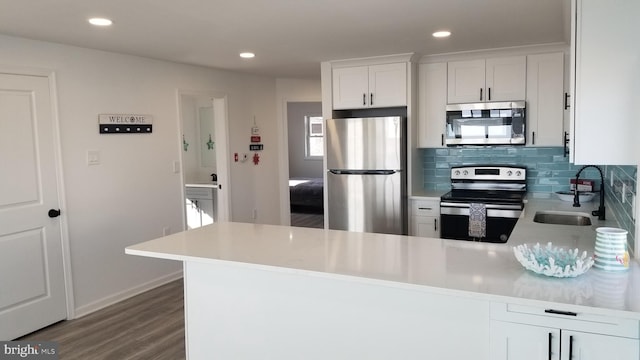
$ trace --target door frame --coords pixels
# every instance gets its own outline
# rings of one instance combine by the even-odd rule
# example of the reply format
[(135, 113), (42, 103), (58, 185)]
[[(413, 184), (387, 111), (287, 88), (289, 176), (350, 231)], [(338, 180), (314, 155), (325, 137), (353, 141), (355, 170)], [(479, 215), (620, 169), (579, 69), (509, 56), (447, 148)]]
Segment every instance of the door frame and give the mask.
[[(229, 132), (228, 97), (227, 93), (213, 90), (192, 90), (176, 88), (177, 114), (177, 130), (176, 142), (179, 154), (180, 170), (180, 181), (183, 207), (186, 201), (185, 188), (184, 167), (182, 144), (183, 122), (181, 97), (184, 95), (198, 97), (209, 97), (213, 106), (214, 124), (216, 131), (217, 152), (216, 157), (218, 183), (226, 188), (222, 192), (218, 192), (216, 209), (217, 211), (216, 217), (218, 222), (231, 221), (231, 201), (229, 147)], [(223, 117), (222, 121), (216, 121), (216, 107), (214, 103), (222, 100), (224, 104)], [(182, 210), (183, 218), (183, 230), (187, 230), (186, 216), (186, 212)], [(217, 138), (222, 135), (222, 142)], [(219, 171), (222, 166), (223, 172)]]
[(64, 279), (64, 288), (66, 306), (67, 320), (75, 318), (75, 308), (72, 273), (68, 221), (66, 213), (66, 195), (64, 182), (62, 153), (57, 88), (57, 82), (55, 70), (45, 69), (25, 67), (0, 65), (0, 73), (24, 76), (34, 76), (47, 78), (49, 86), (51, 107), (51, 114), (53, 134), (54, 156), (55, 162), (58, 203), (61, 213), (58, 218), (60, 222), (60, 231)]

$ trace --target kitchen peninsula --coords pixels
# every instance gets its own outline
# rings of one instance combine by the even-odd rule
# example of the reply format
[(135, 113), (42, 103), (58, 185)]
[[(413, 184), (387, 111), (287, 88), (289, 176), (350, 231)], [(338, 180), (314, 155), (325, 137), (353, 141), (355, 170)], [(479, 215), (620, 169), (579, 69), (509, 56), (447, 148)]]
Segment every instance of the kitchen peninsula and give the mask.
[(623, 359), (638, 360), (640, 339), (640, 265), (632, 260), (629, 271), (613, 273), (592, 269), (580, 277), (569, 279), (544, 278), (525, 271), (513, 256), (512, 246), (537, 239), (592, 250), (595, 227), (553, 225), (532, 223), (533, 214), (538, 209), (562, 210), (565, 204), (550, 200), (530, 200), (507, 245), (403, 236), (239, 223), (219, 223), (128, 247), (126, 254), (184, 261), (187, 354), (189, 359), (466, 359), (508, 359), (511, 352), (526, 353), (543, 348), (559, 360), (571, 341), (575, 351), (588, 351), (592, 354), (603, 354), (614, 346)]

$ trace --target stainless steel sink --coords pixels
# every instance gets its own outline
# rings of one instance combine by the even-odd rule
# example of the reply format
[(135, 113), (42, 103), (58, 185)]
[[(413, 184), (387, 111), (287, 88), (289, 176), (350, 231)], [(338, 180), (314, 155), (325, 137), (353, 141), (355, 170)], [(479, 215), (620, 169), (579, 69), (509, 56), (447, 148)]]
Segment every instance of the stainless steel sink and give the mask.
[(533, 221), (539, 223), (553, 224), (566, 225), (587, 226), (591, 225), (591, 220), (589, 215), (585, 213), (577, 212), (549, 211), (538, 211), (535, 215)]

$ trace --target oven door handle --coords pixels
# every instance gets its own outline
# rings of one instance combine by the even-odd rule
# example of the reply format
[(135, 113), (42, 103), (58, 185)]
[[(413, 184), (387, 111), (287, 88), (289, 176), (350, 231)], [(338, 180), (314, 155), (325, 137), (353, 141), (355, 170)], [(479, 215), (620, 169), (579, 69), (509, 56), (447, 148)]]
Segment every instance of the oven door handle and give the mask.
[[(512, 210), (521, 210), (522, 208), (521, 204), (516, 205), (494, 204), (485, 204), (486, 209)], [(441, 202), (440, 205), (441, 208), (444, 207), (467, 208), (471, 207), (470, 206), (470, 203), (461, 203), (445, 202)]]

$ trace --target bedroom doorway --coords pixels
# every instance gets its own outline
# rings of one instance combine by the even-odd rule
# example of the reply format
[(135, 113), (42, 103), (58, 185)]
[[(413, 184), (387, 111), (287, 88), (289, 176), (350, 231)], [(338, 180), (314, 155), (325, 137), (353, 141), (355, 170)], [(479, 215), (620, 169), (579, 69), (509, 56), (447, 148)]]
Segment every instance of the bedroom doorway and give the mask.
[(289, 183), (291, 226), (324, 228), (323, 194), (324, 190), (323, 178), (324, 124), (322, 120), (322, 107), (321, 102), (287, 102), (287, 111), (288, 154), (289, 174)]

